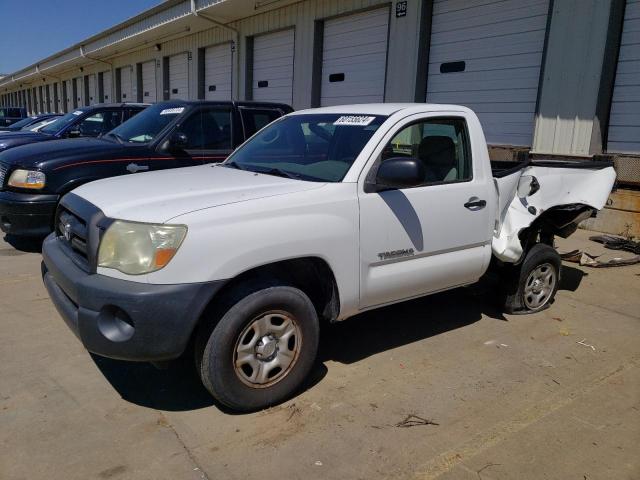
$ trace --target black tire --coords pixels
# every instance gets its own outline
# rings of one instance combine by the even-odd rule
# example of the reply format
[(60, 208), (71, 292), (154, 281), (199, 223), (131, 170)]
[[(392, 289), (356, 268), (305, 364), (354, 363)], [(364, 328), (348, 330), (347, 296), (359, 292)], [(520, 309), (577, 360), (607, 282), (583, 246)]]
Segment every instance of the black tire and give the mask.
[[(209, 392), (222, 404), (234, 410), (247, 412), (267, 408), (290, 398), (302, 385), (314, 364), (317, 354), (319, 338), (319, 323), (315, 308), (305, 293), (296, 288), (288, 286), (269, 286), (265, 288), (235, 289), (238, 299), (227, 298), (229, 307), (220, 317), (210, 319), (210, 328), (201, 328), (196, 339), (196, 363), (202, 382)], [(280, 349), (286, 351), (287, 357), (293, 352), (294, 360), (285, 370), (269, 367), (277, 373), (266, 384), (252, 383), (247, 377), (254, 371), (251, 365), (236, 369), (237, 348), (251, 335), (251, 342), (261, 334), (252, 326), (265, 321), (269, 323), (283, 319), (297, 328), (290, 338), (294, 336), (293, 345), (287, 342), (285, 347), (280, 346), (280, 340), (259, 341), (255, 347), (248, 345), (253, 351), (266, 345), (273, 348), (272, 357), (258, 358), (264, 351), (254, 353), (253, 363), (263, 362), (256, 371), (267, 368), (269, 358), (280, 363)], [(277, 337), (276, 333), (271, 332), (267, 335)], [(277, 329), (282, 327), (272, 326)]]
[[(554, 248), (545, 244), (536, 244), (528, 252), (520, 268), (513, 268), (503, 271), (501, 278), (501, 288), (500, 303), (506, 313), (517, 314), (526, 314), (539, 312), (549, 307), (553, 301), (559, 285), (561, 269), (561, 258)], [(545, 275), (548, 271), (553, 279), (553, 284), (549, 285), (544, 282), (540, 282), (540, 293), (536, 293), (535, 286), (536, 279), (540, 274)]]

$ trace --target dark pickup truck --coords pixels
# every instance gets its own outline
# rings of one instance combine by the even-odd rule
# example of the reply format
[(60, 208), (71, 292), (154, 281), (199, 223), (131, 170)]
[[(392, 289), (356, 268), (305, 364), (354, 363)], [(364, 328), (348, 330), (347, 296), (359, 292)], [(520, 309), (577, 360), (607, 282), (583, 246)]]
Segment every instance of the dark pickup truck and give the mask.
[(45, 236), (53, 230), (54, 213), (61, 197), (73, 189), (88, 182), (104, 178), (147, 171), (190, 166), (222, 161), (239, 145), (268, 123), (292, 111), (290, 106), (282, 104), (250, 102), (171, 101), (156, 104), (99, 138), (79, 138), (27, 145), (0, 152), (0, 229), (6, 233), (17, 236)]
[(8, 132), (0, 136), (0, 152), (20, 146), (29, 144), (69, 138), (88, 137), (96, 137), (111, 130), (132, 117), (148, 106), (148, 104), (134, 104), (122, 103), (120, 104), (101, 104), (80, 108), (60, 117), (37, 132), (28, 131)]

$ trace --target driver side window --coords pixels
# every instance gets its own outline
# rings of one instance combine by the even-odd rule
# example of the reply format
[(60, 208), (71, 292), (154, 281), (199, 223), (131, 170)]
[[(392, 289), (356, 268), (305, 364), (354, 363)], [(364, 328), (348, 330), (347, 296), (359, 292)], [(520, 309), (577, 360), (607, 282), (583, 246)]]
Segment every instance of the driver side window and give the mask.
[(97, 137), (98, 135), (106, 133), (113, 129), (120, 124), (120, 111), (102, 111), (89, 116), (83, 120), (78, 124), (77, 129), (82, 137)]
[(471, 180), (472, 176), (471, 165), (471, 156), (466, 124), (463, 118), (437, 118), (414, 123), (404, 128), (398, 132), (384, 149), (381, 156), (382, 162), (393, 157), (400, 157), (415, 158), (421, 161), (425, 168), (425, 177), (422, 184), (447, 183)]
[(187, 145), (184, 150), (221, 150), (226, 151), (232, 149), (231, 126), (231, 113), (229, 109), (216, 107), (218, 108), (205, 108), (196, 112), (188, 118), (179, 128), (179, 132), (184, 134), (187, 139)]

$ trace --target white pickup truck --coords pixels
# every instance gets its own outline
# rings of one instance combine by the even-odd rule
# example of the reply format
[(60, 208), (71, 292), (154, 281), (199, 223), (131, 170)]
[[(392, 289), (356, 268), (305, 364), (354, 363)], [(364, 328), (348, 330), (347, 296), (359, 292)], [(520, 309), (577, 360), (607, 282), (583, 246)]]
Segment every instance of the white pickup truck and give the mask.
[(489, 270), (500, 279), (496, 294), (509, 312), (536, 312), (550, 305), (558, 287), (561, 261), (553, 246), (554, 235), (569, 236), (580, 222), (604, 206), (616, 178), (613, 168), (607, 163), (555, 161), (491, 164), (480, 121), (470, 109), (452, 105), (408, 104), (371, 104), (313, 109), (290, 114), (265, 127), (235, 151), (223, 164), (160, 171), (102, 180), (82, 186), (64, 197), (57, 213), (56, 230), (43, 245), (43, 278), (51, 297), (65, 321), (89, 351), (112, 358), (159, 362), (193, 351), (202, 382), (215, 398), (233, 409), (249, 411), (279, 403), (299, 390), (315, 360), (322, 322), (341, 321), (364, 311), (476, 282)]

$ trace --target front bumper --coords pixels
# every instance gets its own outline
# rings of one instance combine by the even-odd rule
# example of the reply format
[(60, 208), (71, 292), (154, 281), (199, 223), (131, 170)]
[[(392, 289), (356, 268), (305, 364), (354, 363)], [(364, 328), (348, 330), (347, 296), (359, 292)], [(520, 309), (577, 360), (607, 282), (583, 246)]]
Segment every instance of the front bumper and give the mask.
[(20, 193), (8, 191), (2, 191), (0, 194), (0, 229), (7, 234), (19, 236), (41, 236), (43, 237), (51, 232), (56, 209), (59, 199), (59, 195), (43, 194), (34, 194)]
[(119, 359), (141, 361), (158, 361), (177, 358), (184, 352), (193, 331), (207, 304), (225, 282), (221, 281), (194, 284), (156, 285), (127, 281), (96, 274), (89, 274), (76, 265), (66, 254), (57, 238), (52, 233), (43, 243), (43, 279), (50, 296), (58, 311), (69, 327), (89, 351), (102, 356)]

